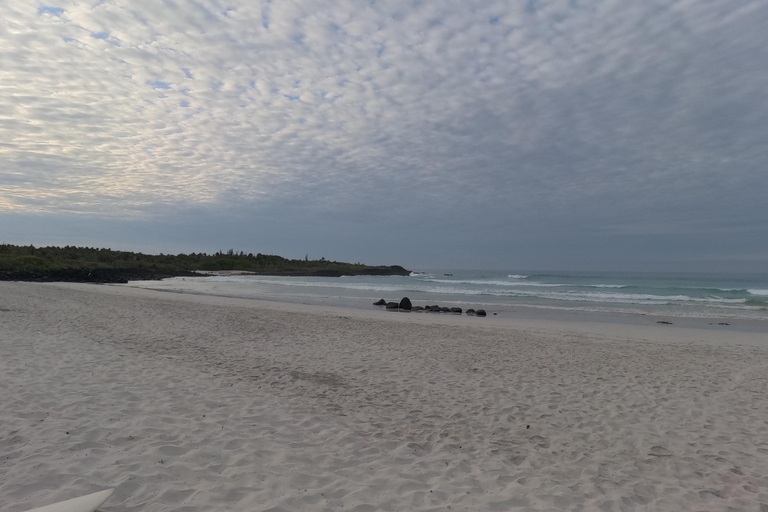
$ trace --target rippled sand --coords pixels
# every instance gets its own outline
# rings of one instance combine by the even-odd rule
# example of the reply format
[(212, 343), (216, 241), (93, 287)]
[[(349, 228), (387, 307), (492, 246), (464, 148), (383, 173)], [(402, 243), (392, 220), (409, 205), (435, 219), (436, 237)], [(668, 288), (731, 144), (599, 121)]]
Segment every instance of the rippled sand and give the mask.
[(167, 293), (110, 286), (16, 283), (0, 283), (0, 502), (3, 510), (15, 512), (111, 487), (117, 490), (101, 511), (304, 511), (553, 510), (612, 511), (635, 510), (768, 510), (768, 341), (743, 333), (613, 325), (508, 322), (476, 318), (361, 311)]

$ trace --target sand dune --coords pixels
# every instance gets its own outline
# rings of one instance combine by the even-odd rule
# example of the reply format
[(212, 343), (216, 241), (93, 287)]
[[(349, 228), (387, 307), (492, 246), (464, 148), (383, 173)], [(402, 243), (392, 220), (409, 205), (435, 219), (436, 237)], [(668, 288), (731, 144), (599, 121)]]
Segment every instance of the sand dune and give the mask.
[(0, 284), (0, 509), (16, 512), (110, 487), (117, 489), (102, 511), (405, 511), (484, 510), (671, 511), (768, 510), (768, 342), (747, 334), (612, 326), (597, 328), (568, 324), (511, 324), (477, 319), (361, 311), (165, 293), (110, 286), (16, 283)]

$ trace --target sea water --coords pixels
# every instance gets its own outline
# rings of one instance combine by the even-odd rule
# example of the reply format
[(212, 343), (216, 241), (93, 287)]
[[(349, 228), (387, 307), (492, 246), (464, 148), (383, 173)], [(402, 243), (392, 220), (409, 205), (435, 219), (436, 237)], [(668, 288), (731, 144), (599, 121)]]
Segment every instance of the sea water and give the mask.
[(176, 278), (159, 282), (130, 283), (136, 286), (174, 291), (314, 304), (336, 304), (347, 307), (371, 308), (372, 302), (382, 298), (388, 301), (398, 301), (406, 295), (416, 305), (438, 304), (450, 307), (481, 308), (491, 311), (553, 310), (679, 317), (768, 320), (768, 275), (627, 273), (607, 272), (552, 272), (461, 270), (414, 271), (410, 276), (345, 276), (337, 278), (319, 277), (281, 277), (246, 275), (217, 275), (204, 278)]

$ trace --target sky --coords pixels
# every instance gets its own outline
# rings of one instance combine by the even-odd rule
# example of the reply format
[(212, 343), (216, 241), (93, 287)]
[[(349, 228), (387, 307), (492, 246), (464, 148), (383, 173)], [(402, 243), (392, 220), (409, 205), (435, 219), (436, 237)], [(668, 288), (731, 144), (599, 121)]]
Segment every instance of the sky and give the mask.
[(735, 0), (525, 0), (521, 1), (281, 0), (122, 0), (60, 1), (0, 0), (0, 243), (91, 246), (159, 253), (241, 251), (421, 268), (768, 272), (768, 2)]

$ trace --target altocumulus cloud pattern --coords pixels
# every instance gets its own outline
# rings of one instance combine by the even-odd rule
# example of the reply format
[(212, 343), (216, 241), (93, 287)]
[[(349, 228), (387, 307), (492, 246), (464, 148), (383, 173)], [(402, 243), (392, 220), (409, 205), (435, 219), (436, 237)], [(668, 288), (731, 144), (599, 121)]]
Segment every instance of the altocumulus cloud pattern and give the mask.
[(764, 204), (768, 77), (764, 28), (768, 23), (767, 3), (742, 1), (440, 1), (108, 1), (93, 2), (5, 0), (0, 33), (0, 211), (145, 217), (190, 204), (212, 209), (246, 205), (354, 215), (367, 209), (397, 209), (401, 215), (458, 214), (468, 219), (515, 219), (529, 226), (572, 222), (602, 230), (640, 233), (754, 225), (768, 213)]

